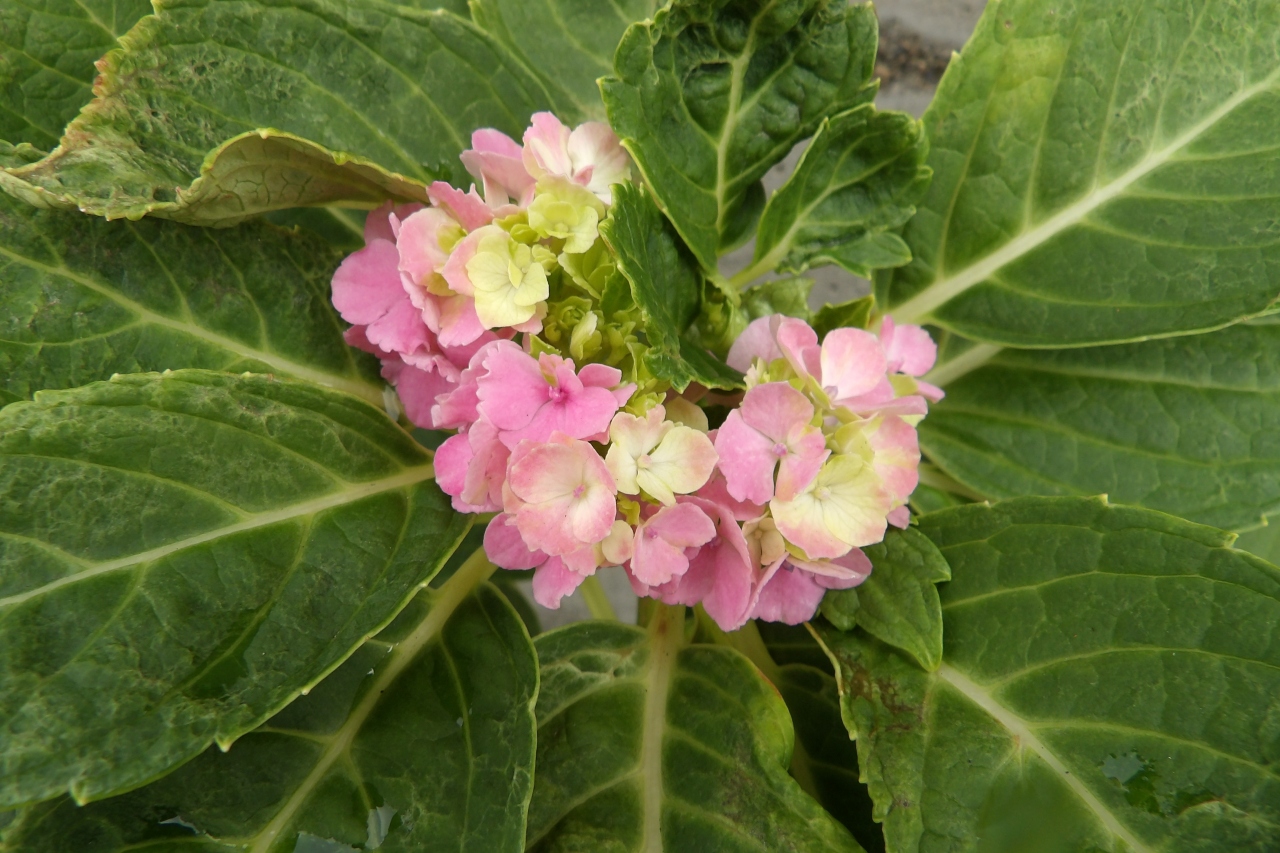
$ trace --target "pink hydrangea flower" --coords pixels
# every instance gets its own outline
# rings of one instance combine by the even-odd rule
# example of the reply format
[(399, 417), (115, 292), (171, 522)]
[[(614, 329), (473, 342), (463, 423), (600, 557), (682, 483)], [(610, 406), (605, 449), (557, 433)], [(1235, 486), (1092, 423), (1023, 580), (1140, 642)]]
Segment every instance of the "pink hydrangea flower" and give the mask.
[(887, 515), (893, 507), (892, 501), (872, 466), (855, 454), (839, 454), (830, 458), (807, 487), (791, 499), (776, 498), (770, 502), (770, 510), (779, 530), (788, 540), (803, 549), (808, 556), (815, 559), (841, 557), (851, 549), (879, 542), (884, 537)]
[[(789, 500), (810, 483), (829, 455), (822, 432), (811, 423), (815, 413), (812, 403), (787, 383), (777, 382), (754, 386), (747, 392), (740, 407), (731, 412), (717, 433), (715, 445), (729, 494), (736, 499), (762, 505), (767, 503), (777, 494), (782, 500)], [(773, 479), (777, 469), (777, 487)]]
[(481, 182), (486, 202), (496, 207), (512, 202), (521, 207), (526, 207), (531, 199), (535, 188), (535, 181), (525, 168), (523, 150), (519, 144), (496, 129), (479, 129), (472, 134), (472, 148), (461, 153), (461, 160), (473, 178)]
[(862, 583), (870, 573), (872, 568), (869, 560), (860, 550), (854, 549), (838, 561), (823, 564), (789, 559), (780, 562), (768, 572), (757, 590), (749, 618), (795, 625), (812, 620), (827, 590), (850, 588)]
[(716, 526), (704, 511), (695, 503), (686, 502), (661, 508), (636, 528), (634, 544), (634, 554), (630, 562), (631, 576), (646, 587), (657, 587), (685, 574), (689, 567), (690, 549), (698, 548), (712, 540), (717, 532)]
[(545, 441), (556, 431), (574, 438), (590, 439), (604, 436), (615, 412), (630, 397), (635, 385), (620, 385), (622, 377), (620, 370), (600, 364), (589, 364), (576, 372), (573, 360), (545, 353), (535, 359), (512, 344), (494, 346), (485, 357), (485, 374), (477, 379), (479, 413), (501, 430), (501, 439), (511, 448), (522, 440)]
[(492, 512), (501, 508), (503, 503), (503, 488), (510, 451), (499, 439), (497, 430), (490, 424), (480, 420), (467, 431), (450, 437), (437, 449), (434, 460), (437, 483), (445, 493), (451, 495), (454, 508), (461, 512)]
[(611, 204), (611, 185), (630, 179), (629, 157), (609, 125), (591, 121), (571, 130), (550, 112), (533, 114), (532, 125), (524, 135), (523, 161), (527, 172), (537, 179), (562, 178), (587, 188), (605, 203)]
[(573, 558), (573, 567), (581, 570), (591, 558), (574, 554), (604, 540), (610, 534), (616, 514), (616, 486), (598, 453), (588, 443), (556, 431), (547, 442), (521, 441), (513, 450), (509, 461), (503, 509), (515, 517), (517, 527), (529, 547), (553, 556)]
[(745, 625), (749, 618), (759, 574), (746, 540), (732, 510), (711, 501), (691, 497), (680, 500), (699, 507), (715, 525), (716, 534), (690, 558), (688, 570), (668, 583), (650, 590), (645, 584), (643, 594), (653, 595), (668, 604), (702, 605), (710, 617), (725, 631), (734, 631)]
[(499, 514), (492, 519), (485, 531), (484, 544), (486, 554), (493, 563), (501, 568), (513, 570), (534, 569), (533, 594), (537, 603), (549, 609), (558, 609), (563, 598), (573, 593), (591, 574), (570, 570), (560, 557), (551, 557), (540, 551), (532, 551), (526, 545), (513, 517), (507, 514)]

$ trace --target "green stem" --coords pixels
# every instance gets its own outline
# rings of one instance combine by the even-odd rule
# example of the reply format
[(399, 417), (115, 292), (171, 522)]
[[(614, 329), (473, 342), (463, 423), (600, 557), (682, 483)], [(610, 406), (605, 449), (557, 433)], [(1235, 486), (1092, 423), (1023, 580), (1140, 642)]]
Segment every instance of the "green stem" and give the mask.
[(585, 580), (580, 588), (583, 599), (592, 617), (596, 619), (618, 621), (618, 617), (607, 596), (597, 576), (593, 575)]
[(730, 278), (729, 283), (734, 289), (744, 289), (756, 279), (772, 270), (772, 257), (766, 257), (757, 262), (753, 263)]

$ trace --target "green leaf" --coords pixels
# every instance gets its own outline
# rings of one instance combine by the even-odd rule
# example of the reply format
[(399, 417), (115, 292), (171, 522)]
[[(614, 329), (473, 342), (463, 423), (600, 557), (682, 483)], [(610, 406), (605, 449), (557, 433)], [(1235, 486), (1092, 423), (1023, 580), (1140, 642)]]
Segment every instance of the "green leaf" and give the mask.
[(391, 619), (443, 563), (469, 525), (434, 484), (429, 456), (378, 409), (349, 396), (299, 382), (183, 370), (172, 374), (128, 376), (70, 391), (45, 392), (0, 410), (0, 807), (39, 801), (68, 791), (81, 803), (139, 786), (216, 743), (225, 748), (314, 684)]
[(830, 592), (823, 598), (822, 613), (844, 631), (852, 628), (847, 617), (851, 615), (859, 627), (890, 646), (904, 651), (926, 670), (935, 672), (943, 659), (943, 622), (937, 584), (951, 579), (950, 567), (931, 541), (916, 529), (908, 528), (903, 530), (890, 530), (883, 541), (863, 549), (873, 564), (873, 571), (866, 581), (854, 589)]
[(514, 610), (492, 586), (476, 586), (491, 569), (481, 558), (438, 590), (421, 593), (393, 624), (363, 646), (310, 693), (237, 742), (226, 755), (213, 748), (165, 778), (139, 790), (81, 808), (64, 798), (29, 809), (1, 849), (29, 853), (121, 853), (142, 847), (223, 851), (365, 850), (435, 852), (471, 850), (521, 852), (528, 799), (532, 791), (536, 723), (533, 711), (538, 677), (537, 655)]
[(869, 276), (873, 269), (903, 265), (910, 260), (910, 250), (895, 233), (912, 215), (929, 182), (931, 171), (923, 164), (928, 149), (920, 123), (903, 112), (879, 112), (869, 103), (824, 120), (789, 179), (770, 199), (759, 224), (753, 269), (801, 272), (813, 266), (833, 263), (858, 275)]
[(1154, 4), (1136, 0), (1008, 0), (988, 5), (973, 37), (950, 66), (924, 119), (935, 179), (904, 236), (915, 258), (910, 266), (877, 276), (877, 296), (899, 322), (932, 322), (984, 342), (1034, 347), (1121, 342), (1213, 329), (1262, 311), (1276, 298), (1275, 272), (1280, 256), (1273, 225), (1280, 212), (1280, 171), (1266, 129), (1280, 121), (1280, 23), (1269, 0), (1205, 0), (1188, 4)]
[(446, 11), (423, 12), (372, 0), (187, 0), (164, 4), (161, 12), (140, 22), (104, 60), (98, 98), (69, 126), (61, 146), (47, 160), (0, 175), (0, 185), (33, 204), (78, 208), (113, 218), (158, 215), (196, 224), (228, 224), (259, 212), (339, 202), (372, 207), (385, 198), (425, 200), (424, 181), (462, 176), (457, 157), (473, 129), (489, 125), (519, 136), (533, 112), (550, 106), (545, 90), (524, 66), (478, 28)]
[(630, 283), (632, 296), (644, 319), (644, 326), (650, 348), (645, 357), (646, 364), (655, 376), (672, 382), (679, 391), (695, 381), (712, 388), (741, 388), (743, 380), (740, 374), (709, 353), (686, 334), (698, 316), (702, 303), (703, 276), (669, 221), (657, 207), (648, 191), (644, 187), (628, 184), (616, 186), (609, 216), (600, 226), (601, 234), (617, 256), (619, 269)]
[(600, 81), (609, 120), (703, 268), (714, 271), (719, 251), (740, 219), (738, 211), (751, 197), (751, 188), (801, 140), (813, 134), (825, 117), (872, 99), (876, 86), (870, 83), (878, 29), (871, 4), (853, 6), (828, 0), (677, 0), (647, 22), (633, 25), (623, 37), (614, 60), (617, 75)]
[(655, 0), (471, 0), (472, 14), (477, 24), (493, 35), (537, 74), (553, 97), (563, 120), (604, 120), (604, 109), (597, 80), (613, 72), (613, 57), (619, 42), (629, 24), (650, 18), (662, 4)]
[[(867, 787), (860, 783), (856, 746), (842, 725), (838, 690), (835, 678), (825, 670), (802, 664), (791, 664), (779, 667), (775, 684), (787, 705), (796, 731), (797, 747), (791, 765), (792, 775), (828, 812), (845, 826), (868, 853), (883, 853), (884, 840), (881, 828), (872, 820), (873, 806)], [(820, 647), (810, 638), (810, 644), (820, 653)]]
[(1280, 843), (1280, 634), (1280, 569), (1227, 547), (1232, 536), (1148, 510), (1115, 507), (1093, 498), (1025, 498), (994, 506), (972, 505), (925, 516), (919, 526), (950, 562), (954, 579), (942, 589), (946, 643), (944, 664), (932, 675), (865, 634), (820, 630), (838, 668), (846, 722), (857, 735), (859, 755), (891, 852), (970, 849), (979, 837), (984, 851), (1179, 853), (1276, 850)]
[(813, 327), (821, 339), (833, 329), (847, 327), (866, 329), (870, 324), (875, 302), (874, 296), (868, 296), (838, 304), (826, 304), (815, 313), (813, 320)]
[(57, 145), (67, 124), (92, 98), (91, 86), (97, 73), (94, 63), (116, 45), (116, 40), (152, 9), (149, 0), (0, 0), (0, 139), (15, 145), (27, 143), (42, 150), (41, 154)]
[(741, 292), (741, 305), (749, 320), (776, 314), (783, 314), (809, 320), (808, 296), (813, 286), (812, 280), (797, 277), (765, 282)]
[(684, 622), (681, 609), (659, 609), (646, 630), (614, 623), (579, 623), (538, 637), (535, 642), (543, 669), (537, 709), (539, 724), (536, 784), (529, 814), (528, 849), (532, 851), (765, 851), (860, 851), (856, 841), (787, 775), (794, 739), (791, 721), (780, 696), (747, 659), (726, 646), (683, 645)]
[(1002, 350), (980, 367), (946, 384), (947, 396), (920, 425), (921, 445), (932, 461), (966, 486), (994, 499), (1029, 494), (1107, 494), (1116, 502), (1136, 504), (1225, 528), (1245, 529), (1259, 525), (1264, 515), (1280, 510), (1280, 443), (1276, 439), (1280, 415), (1280, 326), (1241, 324), (1214, 333), (1126, 345), (1047, 352)]
[(1234, 544), (1237, 549), (1251, 553), (1274, 564), (1280, 563), (1280, 521), (1271, 521), (1268, 524), (1240, 534)]
[(127, 373), (194, 367), (240, 372), (248, 370), (303, 378), (349, 392), (381, 407), (383, 384), (373, 360), (345, 345), (342, 324), (329, 302), (329, 282), (342, 254), (313, 236), (294, 234), (257, 222), (218, 232), (151, 220), (109, 223), (76, 213), (35, 210), (0, 193), (0, 325), (0, 403), (29, 398), (37, 390), (69, 388)]

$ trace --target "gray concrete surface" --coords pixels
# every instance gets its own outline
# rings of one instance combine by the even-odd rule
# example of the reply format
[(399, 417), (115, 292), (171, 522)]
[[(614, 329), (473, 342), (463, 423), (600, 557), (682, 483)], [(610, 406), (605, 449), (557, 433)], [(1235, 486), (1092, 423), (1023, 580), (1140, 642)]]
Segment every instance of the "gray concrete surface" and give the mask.
[[(905, 111), (920, 117), (927, 108), (939, 77), (951, 52), (960, 48), (973, 30), (984, 7), (986, 0), (879, 0), (875, 3), (881, 22), (881, 40), (876, 72), (883, 82), (876, 102), (880, 109)], [(809, 271), (808, 275), (816, 282), (809, 301), (816, 308), (827, 302), (839, 303), (869, 293), (869, 283), (832, 266)], [(634, 623), (637, 601), (621, 568), (601, 569), (599, 578), (621, 620)], [(590, 617), (579, 595), (565, 600), (555, 612), (535, 605), (545, 630)], [(804, 147), (798, 146), (785, 161), (770, 171), (763, 181), (769, 193), (781, 186), (791, 172)], [(723, 259), (722, 268), (731, 274), (748, 264), (753, 248), (750, 243)], [(532, 599), (527, 583), (524, 591)]]

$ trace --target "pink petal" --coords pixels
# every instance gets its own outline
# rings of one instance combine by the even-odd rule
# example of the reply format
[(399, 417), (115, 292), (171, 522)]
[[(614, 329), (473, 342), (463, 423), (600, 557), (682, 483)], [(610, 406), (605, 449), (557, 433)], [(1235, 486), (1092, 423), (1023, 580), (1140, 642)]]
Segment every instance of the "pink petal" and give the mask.
[(394, 208), (393, 202), (388, 200), (374, 210), (369, 212), (366, 217), (363, 231), (365, 243), (369, 244), (376, 240), (382, 240), (394, 242), (396, 238), (389, 220)]
[(509, 137), (494, 129), (483, 127), (472, 134), (472, 149), (463, 152), (460, 158), (471, 175), (484, 186), (486, 202), (492, 205), (505, 203), (507, 199), (516, 199), (526, 203), (525, 196), (530, 195), (535, 181), (525, 168), (522, 159), (523, 154), (521, 146)]
[(740, 408), (742, 419), (745, 424), (761, 433), (774, 442), (784, 442), (796, 427), (807, 425), (814, 416), (814, 407), (805, 396), (785, 382), (772, 382), (753, 387), (746, 393)]
[(460, 512), (479, 512), (484, 510), (466, 503), (461, 497), (466, 482), (467, 470), (474, 456), (469, 439), (465, 433), (449, 437), (437, 450), (434, 457), (434, 467), (437, 485), (447, 494), (451, 495), (454, 509)]
[(494, 217), (494, 212), (475, 191), (474, 187), (468, 192), (463, 192), (442, 181), (436, 181), (429, 186), (428, 193), (432, 203), (445, 210), (455, 218), (467, 232), (471, 232), (490, 223)]
[(924, 328), (914, 325), (894, 326), (892, 319), (887, 316), (883, 320), (880, 332), (887, 355), (890, 372), (898, 372), (917, 377), (922, 376), (932, 368), (936, 360), (937, 346)]
[(941, 388), (919, 379), (916, 384), (918, 389), (922, 395), (932, 402), (937, 402), (945, 397), (945, 392)]
[(875, 454), (872, 461), (873, 468), (880, 477), (891, 498), (895, 503), (903, 501), (914, 491), (918, 483), (918, 468), (921, 457), (918, 442), (918, 435), (915, 428), (895, 415), (881, 418), (873, 429), (867, 430), (866, 435), (869, 443)]
[(794, 431), (787, 443), (788, 453), (780, 461), (775, 490), (775, 494), (781, 500), (790, 500), (805, 490), (817, 475), (830, 454), (826, 447), (825, 437), (819, 430), (806, 426)]
[(811, 574), (788, 566), (776, 571), (760, 591), (751, 617), (762, 620), (797, 625), (812, 619), (826, 591)]
[(483, 364), (485, 372), (478, 380), (479, 412), (501, 430), (516, 430), (527, 426), (537, 412), (549, 400), (549, 387), (536, 360), (512, 343), (502, 342), (486, 353)]
[(539, 112), (531, 117), (531, 126), (524, 134), (523, 161), (528, 172), (536, 178), (548, 176), (569, 178), (572, 174), (572, 164), (568, 151), (570, 131), (559, 119), (549, 112)]
[(705, 485), (696, 492), (696, 496), (715, 504), (731, 513), (737, 521), (747, 521), (759, 518), (764, 514), (764, 506), (745, 501), (740, 501), (734, 498), (729, 494), (723, 473), (718, 468)]
[(729, 365), (744, 374), (751, 366), (755, 359), (759, 358), (768, 362), (782, 357), (782, 352), (778, 347), (772, 326), (773, 319), (782, 315), (773, 315), (759, 318), (751, 322), (731, 346), (726, 360)]
[(887, 516), (887, 521), (892, 525), (903, 530), (910, 525), (910, 514), (909, 509), (905, 506), (900, 506), (891, 511)]
[(468, 296), (474, 296), (474, 289), (465, 266), (474, 258), (480, 241), (486, 235), (472, 232), (454, 247), (442, 271), (443, 276), (450, 289), (456, 293)]
[(347, 322), (356, 325), (367, 325), (378, 321), (389, 311), (403, 303), (410, 302), (399, 276), (399, 253), (394, 243), (388, 240), (375, 239), (363, 248), (346, 257), (334, 274), (332, 282), (333, 291), (332, 300), (335, 307)]
[(432, 416), (432, 410), (438, 396), (449, 392), (456, 386), (437, 370), (425, 370), (414, 366), (406, 365), (399, 373), (395, 383), (396, 389), (408, 419), (417, 426), (427, 429), (439, 429)]
[(558, 401), (552, 400), (541, 406), (527, 426), (521, 429), (504, 431), (502, 439), (508, 446), (513, 446), (521, 440), (546, 441), (554, 432), (561, 432), (574, 438), (589, 439), (606, 432), (613, 416), (619, 408), (617, 400), (610, 391), (597, 387), (579, 389)]
[(631, 568), (637, 579), (650, 586), (659, 586), (684, 573), (690, 565), (684, 549), (704, 545), (716, 535), (716, 526), (701, 508), (691, 503), (680, 503), (673, 506), (664, 507), (637, 528)]
[(817, 334), (808, 324), (799, 319), (782, 315), (774, 315), (773, 325), (778, 347), (794, 371), (801, 376), (819, 376), (821, 371), (820, 356)]
[(484, 546), (486, 555), (491, 562), (504, 569), (519, 570), (534, 568), (547, 561), (547, 556), (539, 551), (533, 551), (528, 548), (515, 525), (514, 517), (504, 513), (494, 517), (485, 529)]
[(497, 431), (491, 424), (481, 421), (474, 425), (467, 433), (474, 455), (468, 466), (465, 484), (460, 497), (470, 505), (478, 507), (483, 513), (501, 509), (502, 493), (510, 450), (498, 440)]
[(577, 375), (583, 386), (593, 386), (612, 389), (619, 385), (622, 380), (622, 372), (616, 368), (604, 364), (592, 363), (583, 366)]
[(449, 256), (439, 247), (439, 230), (454, 222), (445, 211), (434, 209), (424, 209), (410, 216), (401, 223), (397, 244), (400, 257), (399, 269), (408, 275), (413, 283), (419, 284), (441, 270)]
[(833, 398), (840, 399), (855, 397), (869, 392), (885, 379), (887, 364), (884, 352), (879, 340), (873, 335), (861, 329), (847, 328), (837, 328), (828, 333), (822, 344), (820, 354), (821, 384), (828, 389), (834, 389)]
[(532, 585), (534, 599), (540, 605), (549, 609), (559, 609), (561, 600), (566, 596), (570, 595), (585, 581), (586, 576), (567, 569), (559, 557), (553, 557), (535, 570)]
[(711, 579), (710, 589), (699, 598), (707, 613), (724, 631), (733, 631), (742, 627), (749, 619), (756, 572), (746, 541), (730, 509), (694, 499), (683, 499), (697, 504), (716, 520), (717, 537), (704, 545), (690, 564), (690, 568), (685, 577), (692, 575), (709, 575)]
[(463, 347), (473, 344), (482, 337), (486, 332), (476, 312), (474, 299), (470, 296), (459, 295), (441, 299), (439, 344), (446, 349)]
[(747, 501), (760, 505), (767, 504), (774, 494), (773, 472), (779, 457), (775, 451), (778, 444), (746, 424), (740, 409), (732, 410), (717, 433), (714, 444), (719, 457), (719, 470), (723, 475), (727, 491), (736, 501)]

